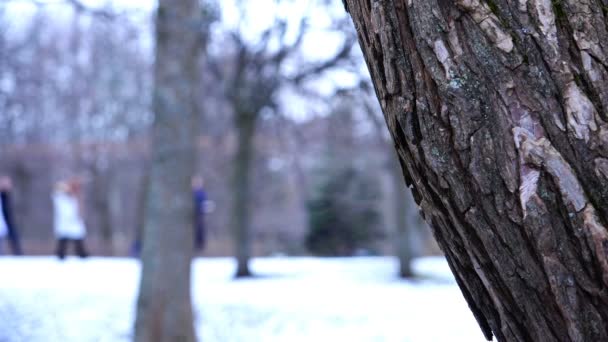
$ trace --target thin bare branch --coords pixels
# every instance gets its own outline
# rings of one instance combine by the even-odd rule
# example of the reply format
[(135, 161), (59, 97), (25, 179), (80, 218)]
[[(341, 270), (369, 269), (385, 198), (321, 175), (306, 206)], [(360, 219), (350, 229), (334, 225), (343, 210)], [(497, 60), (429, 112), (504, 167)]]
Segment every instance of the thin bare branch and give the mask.
[(291, 78), (291, 81), (298, 84), (307, 79), (311, 77), (314, 77), (330, 69), (336, 67), (340, 63), (346, 61), (349, 57), (353, 46), (356, 40), (355, 40), (354, 36), (348, 36), (344, 42), (340, 50), (331, 58), (321, 63), (305, 69)]

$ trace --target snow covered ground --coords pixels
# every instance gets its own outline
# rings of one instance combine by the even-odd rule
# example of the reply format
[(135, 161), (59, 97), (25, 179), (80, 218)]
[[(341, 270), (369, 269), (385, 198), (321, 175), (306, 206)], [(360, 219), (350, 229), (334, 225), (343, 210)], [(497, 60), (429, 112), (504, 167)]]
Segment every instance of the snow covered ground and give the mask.
[[(401, 281), (395, 278), (396, 262), (391, 258), (365, 258), (328, 259), (310, 258), (262, 258), (253, 260), (252, 269), (259, 277), (249, 280), (232, 280), (234, 267), (231, 259), (197, 259), (194, 263), (193, 296), (195, 303), (196, 323), (201, 339), (206, 342), (225, 341), (440, 341), (484, 341), (483, 337), (442, 258), (425, 258), (416, 261), (415, 268), (420, 277), (418, 281)], [(0, 342), (24, 341), (49, 342), (130, 341), (139, 271), (139, 262), (129, 259), (91, 258), (87, 260), (69, 259), (63, 263), (49, 257), (27, 257), (21, 258), (1, 257), (0, 266)]]

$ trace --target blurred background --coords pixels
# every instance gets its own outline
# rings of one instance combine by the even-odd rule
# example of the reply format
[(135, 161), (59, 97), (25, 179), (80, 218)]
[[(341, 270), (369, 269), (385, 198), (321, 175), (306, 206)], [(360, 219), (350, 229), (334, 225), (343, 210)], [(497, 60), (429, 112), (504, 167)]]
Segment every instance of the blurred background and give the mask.
[[(225, 1), (214, 5), (203, 69), (204, 82), (199, 92), (200, 106), (205, 114), (198, 141), (199, 173), (204, 177), (206, 191), (215, 204), (214, 214), (208, 215), (209, 241), (205, 256), (232, 256), (231, 234), (228, 225), (231, 214), (231, 175), (239, 132), (232, 123), (239, 100), (226, 91), (232, 78), (243, 77), (254, 92), (269, 86), (268, 96), (261, 96), (253, 106), (261, 108), (252, 147), (256, 154), (250, 170), (254, 197), (251, 227), (255, 255), (296, 254), (352, 255), (356, 253), (393, 254), (398, 216), (407, 213), (395, 205), (396, 193), (406, 191), (395, 154), (350, 23), (339, 1), (328, 3), (309, 1)], [(12, 177), (15, 215), (26, 254), (49, 254), (52, 237), (52, 186), (55, 181), (76, 175), (84, 179), (85, 216), (90, 248), (95, 255), (126, 255), (140, 225), (151, 117), (154, 1), (90, 2), (85, 9), (66, 1), (4, 0), (0, 12), (0, 133), (1, 149), (0, 172)], [(428, 229), (416, 220), (414, 230), (420, 254), (438, 254)], [(344, 234), (322, 246), (317, 234)], [(247, 52), (246, 58), (240, 58), (241, 49)]]
[[(387, 340), (481, 340), (481, 336), (406, 186), (351, 23), (341, 1), (208, 0), (203, 8), (206, 20), (200, 34), (206, 51), (200, 61), (201, 85), (196, 93), (203, 116), (197, 140), (197, 174), (202, 176), (208, 203), (205, 215), (206, 244), (196, 261), (205, 271), (194, 270), (195, 280), (208, 290), (194, 298), (201, 306), (197, 319), (203, 327), (199, 335), (215, 341), (251, 341), (312, 339)], [(142, 233), (150, 151), (154, 58), (154, 1), (56, 0), (0, 0), (0, 174), (10, 177), (13, 214), (23, 252), (29, 258), (0, 258), (0, 273), (8, 279), (0, 289), (0, 341), (111, 341), (129, 338), (138, 265), (132, 251)], [(82, 181), (82, 214), (87, 229), (86, 244), (91, 258), (83, 262), (69, 258), (63, 265), (50, 256), (55, 253), (52, 192), (57, 181), (76, 176)], [(244, 204), (251, 214), (244, 228), (250, 231), (254, 273), (276, 282), (234, 283), (231, 279), (231, 257), (237, 254), (230, 221), (241, 213), (235, 207), (239, 194), (231, 181), (236, 167), (251, 181), (252, 198)], [(267, 303), (286, 286), (310, 292), (310, 285), (329, 279), (333, 286), (308, 293), (321, 301), (311, 313), (297, 304), (291, 313), (284, 307)], [(447, 331), (445, 335), (428, 331), (441, 309), (429, 310), (429, 305), (444, 305), (459, 333)], [(331, 303), (337, 294), (368, 298), (357, 305), (347, 298), (334, 305), (342, 309), (323, 317), (323, 303)], [(238, 150), (253, 155), (251, 164), (240, 163)], [(101, 321), (103, 326), (81, 322), (77, 330), (71, 323), (77, 315), (81, 321)], [(265, 304), (249, 303), (249, 299), (267, 293)], [(285, 294), (278, 302), (305, 295), (301, 292)], [(113, 298), (106, 307), (98, 304), (109, 295)], [(125, 286), (109, 285), (109, 278), (116, 279)], [(204, 296), (214, 289), (228, 293)], [(421, 325), (414, 322), (421, 317), (431, 321)], [(426, 334), (403, 328), (410, 324)], [(12, 254), (7, 244), (2, 253)], [(41, 309), (40, 300), (50, 303)]]

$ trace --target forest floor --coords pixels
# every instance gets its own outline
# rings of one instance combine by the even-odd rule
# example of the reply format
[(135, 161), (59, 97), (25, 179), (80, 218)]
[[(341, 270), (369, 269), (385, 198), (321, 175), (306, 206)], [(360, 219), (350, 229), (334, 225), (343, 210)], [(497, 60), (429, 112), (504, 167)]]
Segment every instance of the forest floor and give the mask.
[[(483, 337), (458, 288), (444, 259), (439, 257), (418, 259), (414, 266), (419, 279), (407, 281), (395, 278), (397, 262), (391, 257), (333, 258), (329, 259), (276, 257), (254, 259), (251, 270), (258, 276), (247, 280), (233, 280), (233, 260), (224, 258), (197, 258), (193, 265), (193, 297), (199, 336), (204, 342), (256, 341), (439, 341), (484, 341)], [(65, 342), (130, 341), (140, 264), (134, 259), (91, 258), (84, 260), (70, 258), (62, 262), (50, 257), (0, 257), (0, 342)]]

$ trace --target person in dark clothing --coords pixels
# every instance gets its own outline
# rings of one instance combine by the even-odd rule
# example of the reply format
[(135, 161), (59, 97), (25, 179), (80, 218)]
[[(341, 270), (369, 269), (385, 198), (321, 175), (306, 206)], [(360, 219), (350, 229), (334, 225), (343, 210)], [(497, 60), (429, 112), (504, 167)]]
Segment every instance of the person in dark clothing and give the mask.
[(192, 180), (193, 201), (194, 207), (194, 243), (195, 251), (199, 252), (203, 250), (206, 244), (206, 230), (204, 218), (206, 210), (207, 196), (203, 186), (204, 186), (203, 178), (199, 176), (194, 176)]
[(0, 191), (1, 213), (4, 219), (5, 224), (6, 224), (8, 241), (12, 252), (15, 255), (22, 255), (22, 250), (19, 238), (18, 230), (14, 221), (11, 198), (12, 182), (10, 178), (6, 176), (2, 176), (0, 179)]
[(139, 236), (135, 238), (131, 246), (129, 253), (130, 256), (134, 258), (139, 258), (139, 257), (141, 253), (142, 246), (142, 240)]

